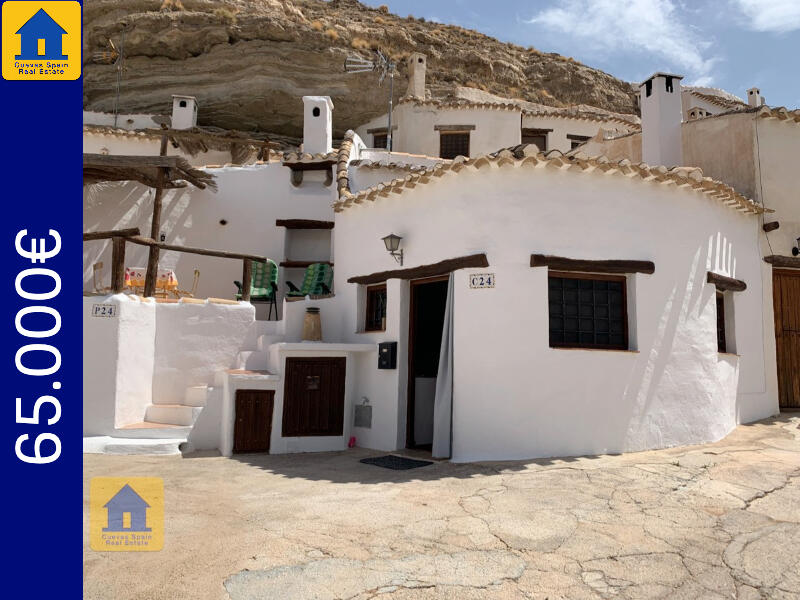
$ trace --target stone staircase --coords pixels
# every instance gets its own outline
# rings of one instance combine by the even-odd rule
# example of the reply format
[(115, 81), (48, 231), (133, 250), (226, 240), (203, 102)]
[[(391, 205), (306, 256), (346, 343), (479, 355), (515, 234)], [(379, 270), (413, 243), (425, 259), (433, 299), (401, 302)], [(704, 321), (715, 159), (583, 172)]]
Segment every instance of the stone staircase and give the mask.
[(271, 344), (277, 343), (283, 341), (284, 336), (276, 334), (261, 334), (257, 339), (256, 349), (252, 350), (240, 351), (237, 356), (235, 365), (235, 369), (249, 371), (268, 371), (273, 373), (277, 372), (277, 365), (273, 364), (274, 357), (270, 356), (269, 348)]

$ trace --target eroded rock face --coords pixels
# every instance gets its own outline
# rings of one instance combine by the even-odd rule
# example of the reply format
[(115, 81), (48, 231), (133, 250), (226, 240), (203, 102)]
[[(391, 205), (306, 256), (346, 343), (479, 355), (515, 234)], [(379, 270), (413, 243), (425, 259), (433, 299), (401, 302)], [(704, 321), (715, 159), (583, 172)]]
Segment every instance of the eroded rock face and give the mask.
[(631, 85), (569, 59), (508, 44), (462, 28), (395, 16), (352, 0), (222, 0), (89, 0), (84, 6), (84, 107), (89, 110), (112, 111), (116, 92), (116, 68), (98, 55), (109, 48), (109, 38), (119, 47), (124, 29), (125, 68), (119, 100), (120, 112), (168, 113), (171, 94), (190, 94), (199, 98), (199, 124), (248, 131), (263, 131), (292, 136), (302, 135), (302, 95), (329, 94), (335, 102), (335, 136), (386, 111), (388, 83), (378, 88), (376, 74), (344, 74), (343, 66), (346, 55), (356, 52), (369, 57), (372, 48), (380, 48), (401, 62), (395, 82), (395, 100), (406, 92), (407, 74), (403, 59), (414, 50), (428, 55), (428, 86), (434, 95), (446, 95), (454, 85), (469, 85), (495, 94), (557, 106), (583, 103), (618, 112), (636, 113), (635, 90)]

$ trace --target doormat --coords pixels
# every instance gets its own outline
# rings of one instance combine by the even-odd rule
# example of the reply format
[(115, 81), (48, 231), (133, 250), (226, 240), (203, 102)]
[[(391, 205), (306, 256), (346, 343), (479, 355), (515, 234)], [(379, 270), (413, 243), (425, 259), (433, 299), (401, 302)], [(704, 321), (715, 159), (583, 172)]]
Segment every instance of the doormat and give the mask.
[(373, 457), (361, 459), (360, 463), (369, 464), (393, 470), (408, 470), (433, 464), (432, 461), (419, 460), (393, 455), (384, 455), (386, 456)]

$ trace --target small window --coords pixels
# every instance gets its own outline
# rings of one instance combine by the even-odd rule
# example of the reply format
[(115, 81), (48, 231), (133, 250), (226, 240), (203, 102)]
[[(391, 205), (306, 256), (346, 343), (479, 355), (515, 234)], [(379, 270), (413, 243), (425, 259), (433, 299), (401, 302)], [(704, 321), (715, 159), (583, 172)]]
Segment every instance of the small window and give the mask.
[(185, 100), (180, 100), (179, 103), (179, 107), (182, 108), (186, 108), (187, 106), (187, 101)]
[(386, 311), (387, 289), (385, 284), (368, 287), (366, 291), (366, 308), (365, 331), (384, 331), (386, 324)]
[(387, 148), (388, 141), (388, 137), (387, 133), (377, 133), (373, 135), (373, 148)]
[(725, 302), (724, 293), (717, 291), (716, 296), (717, 338), (718, 352), (723, 353), (727, 353), (727, 347), (725, 327)]
[(561, 347), (628, 350), (626, 283), (626, 276), (550, 272), (549, 277), (549, 334), (551, 347)]
[(320, 108), (318, 107), (314, 107), (312, 110), (312, 115), (315, 117), (319, 117), (321, 113)]
[(459, 156), (469, 157), (470, 140), (470, 136), (469, 132), (440, 132), (440, 157), (446, 159), (453, 159)]
[(524, 144), (533, 144), (537, 146), (540, 152), (547, 152), (547, 135), (550, 130), (534, 129), (528, 129), (522, 128), (521, 143)]
[(570, 141), (571, 150), (576, 148), (590, 139), (590, 136), (584, 136), (568, 134), (567, 137)]

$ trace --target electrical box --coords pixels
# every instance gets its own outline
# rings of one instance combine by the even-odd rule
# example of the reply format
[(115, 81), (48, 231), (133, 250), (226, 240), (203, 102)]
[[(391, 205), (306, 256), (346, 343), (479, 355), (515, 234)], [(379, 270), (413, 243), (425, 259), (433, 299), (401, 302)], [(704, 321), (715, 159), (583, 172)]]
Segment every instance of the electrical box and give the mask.
[(397, 363), (397, 342), (379, 342), (378, 369), (396, 369)]

